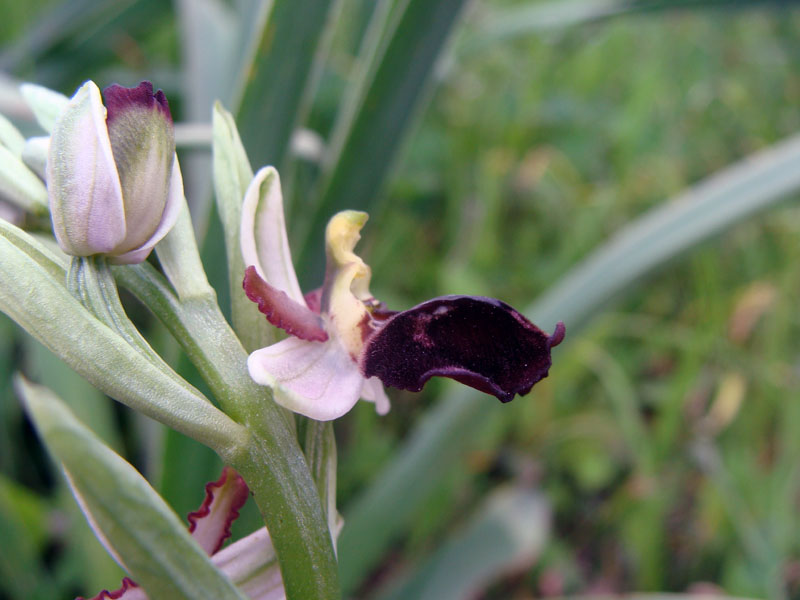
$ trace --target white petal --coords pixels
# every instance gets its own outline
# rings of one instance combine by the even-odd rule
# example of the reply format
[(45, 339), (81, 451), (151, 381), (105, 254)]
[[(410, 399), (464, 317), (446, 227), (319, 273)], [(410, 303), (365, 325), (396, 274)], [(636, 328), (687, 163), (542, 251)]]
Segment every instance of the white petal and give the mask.
[(113, 156), (106, 123), (106, 111), (102, 103), (99, 88), (89, 80), (77, 91), (56, 123), (51, 140), (47, 168), (47, 183), (54, 229), (58, 241), (64, 251), (74, 255), (89, 255), (111, 251), (125, 236), (126, 226), (121, 186)]
[(248, 368), (251, 376), (257, 383), (273, 387), (276, 402), (293, 411), (320, 421), (332, 420), (345, 414), (353, 407), (360, 397), (365, 380), (356, 364), (334, 338), (324, 342), (312, 342), (292, 337), (252, 353), (248, 360)]
[(362, 399), (375, 403), (375, 408), (378, 415), (384, 415), (388, 413), (390, 409), (390, 402), (382, 383), (378, 378), (373, 376), (365, 380), (361, 394)]
[(247, 189), (242, 208), (241, 235), (241, 248), (245, 266), (254, 265), (259, 275), (272, 286), (284, 292), (293, 300), (305, 306), (305, 301), (302, 294), (292, 262), (286, 231), (283, 207), (283, 200), (279, 176), (274, 167), (264, 167), (257, 172)]

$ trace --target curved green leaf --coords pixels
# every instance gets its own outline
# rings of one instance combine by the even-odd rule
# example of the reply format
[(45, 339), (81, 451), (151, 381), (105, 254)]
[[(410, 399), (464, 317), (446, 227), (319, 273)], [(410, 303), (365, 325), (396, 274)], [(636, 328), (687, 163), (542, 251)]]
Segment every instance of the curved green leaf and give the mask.
[(0, 198), (16, 205), (25, 210), (38, 214), (47, 214), (48, 208), (48, 196), (44, 183), (16, 156), (7, 148), (0, 145)]
[(256, 305), (243, 294), (242, 285), (243, 275), (245, 267), (240, 248), (240, 235), (241, 211), (244, 195), (253, 177), (253, 172), (240, 138), (232, 115), (217, 102), (213, 111), (213, 160), (216, 203), (225, 238), (233, 326), (246, 350), (250, 352), (267, 344), (272, 335), (271, 328), (268, 323), (258, 311)]
[(153, 598), (184, 598), (188, 600), (246, 599), (225, 576), (216, 569), (200, 546), (192, 540), (187, 528), (142, 476), (126, 461), (106, 446), (72, 414), (63, 402), (46, 388), (34, 385), (18, 377), (17, 390), (24, 397), (29, 414), (45, 444), (56, 461), (62, 464), (72, 491), (95, 532), (110, 552), (117, 557), (134, 580)]

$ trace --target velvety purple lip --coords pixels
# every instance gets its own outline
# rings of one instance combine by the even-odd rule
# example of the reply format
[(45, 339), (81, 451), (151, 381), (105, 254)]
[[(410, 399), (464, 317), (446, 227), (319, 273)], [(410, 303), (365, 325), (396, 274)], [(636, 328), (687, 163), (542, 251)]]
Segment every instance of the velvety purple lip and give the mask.
[(366, 377), (376, 376), (386, 385), (413, 391), (420, 391), (427, 380), (434, 376), (446, 376), (496, 397), (503, 402), (508, 402), (517, 394), (526, 395), (535, 383), (547, 376), (551, 364), (550, 349), (562, 341), (565, 327), (560, 322), (551, 336), (542, 331), (517, 311), (503, 302), (491, 298), (463, 296), (447, 296), (433, 299), (392, 316), (368, 341), (360, 364)]

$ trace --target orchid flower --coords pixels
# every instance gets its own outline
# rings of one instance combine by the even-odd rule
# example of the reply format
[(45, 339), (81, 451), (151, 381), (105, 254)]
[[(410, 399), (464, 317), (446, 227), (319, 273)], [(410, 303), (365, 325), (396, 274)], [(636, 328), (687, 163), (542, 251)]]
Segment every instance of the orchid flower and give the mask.
[[(277, 559), (268, 531), (263, 527), (221, 550), (224, 541), (231, 536), (230, 528), (248, 497), (249, 490), (242, 477), (230, 467), (225, 467), (219, 480), (206, 484), (206, 495), (199, 509), (189, 514), (187, 518), (191, 535), (209, 555), (212, 563), (228, 576), (235, 585), (252, 600), (285, 600), (285, 593)], [(145, 591), (129, 578), (124, 577), (120, 588), (113, 591), (103, 590), (90, 600), (148, 600)], [(120, 562), (108, 541), (100, 534), (101, 540), (111, 555)]]
[(141, 263), (177, 221), (183, 195), (183, 183), (176, 155), (172, 118), (167, 101), (162, 91), (154, 93), (152, 85), (146, 81), (133, 88), (112, 85), (104, 90), (105, 107), (96, 83), (87, 80), (75, 93), (56, 122), (50, 141), (46, 172), (49, 202), (56, 239), (65, 253), (75, 256), (107, 255), (116, 264)]
[(344, 211), (331, 218), (326, 230), (326, 273), (322, 289), (303, 296), (292, 264), (284, 220), (283, 203), (278, 172), (267, 166), (256, 174), (245, 195), (242, 213), (241, 244), (246, 270), (243, 286), (248, 297), (257, 304), (271, 324), (288, 332), (290, 337), (252, 353), (248, 360), (249, 373), (257, 383), (273, 387), (275, 401), (291, 410), (317, 420), (332, 420), (348, 412), (360, 398), (374, 402), (379, 415), (388, 411), (389, 403), (383, 385), (418, 392), (432, 376), (445, 376), (497, 397), (502, 403), (529, 392), (535, 383), (547, 375), (551, 363), (550, 350), (564, 338), (564, 325), (559, 321), (552, 336), (546, 334), (511, 307), (495, 299), (469, 296), (448, 296), (432, 299), (406, 311), (390, 312), (369, 293), (371, 270), (353, 251), (368, 216), (364, 212)]

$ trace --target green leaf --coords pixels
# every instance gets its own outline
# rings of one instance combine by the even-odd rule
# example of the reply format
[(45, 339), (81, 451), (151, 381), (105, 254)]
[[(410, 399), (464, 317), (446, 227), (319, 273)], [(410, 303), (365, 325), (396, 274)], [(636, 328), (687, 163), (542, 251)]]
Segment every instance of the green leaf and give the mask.
[(0, 552), (0, 577), (2, 577), (4, 591), (11, 592), (14, 597), (36, 600), (46, 600), (57, 596), (56, 588), (50, 575), (42, 567), (42, 555), (47, 538), (46, 525), (48, 521), (50, 509), (43, 500), (31, 492), (0, 474), (0, 537), (3, 541), (4, 548), (14, 548), (13, 552)]
[(303, 97), (311, 79), (313, 62), (330, 14), (337, 2), (330, 0), (274, 0), (271, 13), (264, 28), (251, 64), (243, 79), (247, 84), (237, 112), (237, 119), (243, 134), (243, 140), (253, 164), (282, 166), (293, 131), (299, 124)]
[(258, 311), (257, 306), (243, 295), (242, 282), (245, 267), (240, 247), (241, 209), (244, 196), (248, 186), (253, 177), (253, 172), (242, 144), (232, 115), (218, 103), (214, 105), (213, 118), (213, 154), (214, 178), (217, 208), (224, 232), (227, 257), (233, 327), (246, 350), (250, 352), (266, 345), (274, 336), (268, 323)]
[(132, 466), (106, 446), (89, 430), (79, 422), (64, 404), (46, 388), (28, 383), (21, 376), (17, 381), (18, 390), (24, 397), (30, 417), (55, 460), (61, 463), (76, 499), (95, 530), (113, 550), (134, 580), (153, 598), (185, 598), (189, 600), (210, 599), (244, 599), (227, 578), (215, 568), (206, 554), (191, 538), (185, 525)]
[[(567, 324), (567, 342), (612, 298), (630, 289), (633, 284), (692, 247), (726, 230), (739, 221), (764, 211), (800, 189), (800, 136), (795, 136), (713, 175), (678, 197), (652, 210), (633, 222), (575, 267), (541, 298), (524, 311), (527, 316), (547, 330), (559, 319)], [(447, 471), (489, 419), (490, 413), (499, 407), (489, 399), (470, 390), (450, 385), (448, 394), (418, 424), (394, 459), (363, 493), (345, 511), (345, 527), (339, 540), (340, 575), (345, 593), (351, 590), (377, 561), (389, 543), (404, 530), (417, 509), (438, 484), (436, 473)], [(558, 349), (555, 353), (552, 377), (557, 378)], [(390, 520), (384, 518), (387, 511), (394, 517)]]
[(465, 2), (461, 0), (407, 0), (389, 12), (390, 22), (386, 36), (376, 36), (375, 47), (367, 47), (367, 53), (374, 53), (374, 57), (360, 57), (369, 65), (363, 71), (348, 102), (341, 108), (335, 125), (319, 198), (309, 212), (313, 219), (296, 237), (303, 251), (298, 264), (319, 266), (320, 246), (328, 219), (337, 212), (348, 208), (367, 211), (377, 201), (412, 118), (421, 109), (433, 68)]
[(27, 211), (41, 215), (48, 214), (48, 195), (44, 184), (10, 149), (0, 145), (0, 199), (8, 201)]
[(222, 452), (240, 444), (244, 433), (243, 429), (215, 407), (199, 392), (177, 383), (177, 375), (165, 373), (92, 315), (67, 292), (63, 284), (64, 272), (50, 257), (50, 252), (25, 232), (0, 219), (0, 309), (99, 389), (117, 400)]
[(497, 578), (513, 570), (521, 570), (534, 562), (546, 544), (550, 531), (550, 509), (542, 495), (530, 489), (507, 487), (494, 490), (483, 505), (477, 509), (466, 526), (445, 543), (433, 556), (425, 560), (417, 571), (403, 578), (401, 582), (390, 584), (391, 590), (376, 597), (380, 600), (399, 600), (410, 598), (417, 600), (461, 600), (474, 596)]

